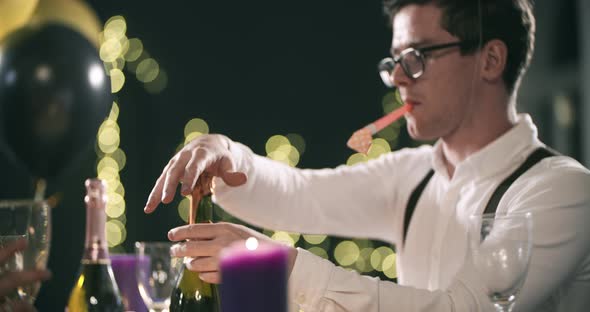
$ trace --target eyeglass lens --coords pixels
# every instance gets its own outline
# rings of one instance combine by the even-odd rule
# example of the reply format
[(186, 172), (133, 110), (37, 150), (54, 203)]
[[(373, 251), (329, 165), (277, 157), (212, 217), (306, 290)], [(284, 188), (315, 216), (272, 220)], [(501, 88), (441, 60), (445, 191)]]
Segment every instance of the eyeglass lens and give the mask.
[(397, 62), (392, 59), (391, 58), (387, 58), (381, 61), (378, 67), (379, 73), (384, 84), (389, 87), (394, 87), (392, 80), (393, 71), (397, 63), (401, 66), (405, 74), (409, 77), (415, 79), (419, 78), (423, 74), (424, 68), (424, 63), (419, 51), (412, 49), (403, 52), (399, 57)]

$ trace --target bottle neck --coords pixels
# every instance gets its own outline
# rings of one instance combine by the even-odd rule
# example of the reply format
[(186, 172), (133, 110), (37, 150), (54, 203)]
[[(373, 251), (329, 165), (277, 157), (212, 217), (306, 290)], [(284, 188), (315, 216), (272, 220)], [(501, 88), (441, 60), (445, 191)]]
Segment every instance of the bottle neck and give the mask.
[(105, 208), (100, 205), (87, 205), (86, 210), (86, 233), (84, 254), (82, 260), (83, 263), (110, 263), (105, 228), (106, 219)]
[(211, 194), (209, 194), (204, 196), (200, 199), (196, 213), (195, 223), (208, 223), (213, 222), (213, 204), (211, 196)]

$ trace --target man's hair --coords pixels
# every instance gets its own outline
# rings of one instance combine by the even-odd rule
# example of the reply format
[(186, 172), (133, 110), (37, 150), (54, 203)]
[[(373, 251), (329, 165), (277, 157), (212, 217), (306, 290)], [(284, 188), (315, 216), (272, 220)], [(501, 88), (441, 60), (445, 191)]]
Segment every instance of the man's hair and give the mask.
[(441, 27), (461, 40), (467, 42), (476, 43), (463, 46), (461, 52), (465, 54), (472, 53), (491, 40), (496, 39), (503, 41), (507, 47), (508, 52), (506, 66), (502, 77), (510, 94), (517, 89), (524, 74), (530, 63), (534, 49), (535, 29), (535, 21), (532, 11), (532, 6), (529, 0), (384, 0), (384, 8), (391, 21), (396, 14), (404, 7), (411, 4), (422, 5), (432, 4), (442, 10)]

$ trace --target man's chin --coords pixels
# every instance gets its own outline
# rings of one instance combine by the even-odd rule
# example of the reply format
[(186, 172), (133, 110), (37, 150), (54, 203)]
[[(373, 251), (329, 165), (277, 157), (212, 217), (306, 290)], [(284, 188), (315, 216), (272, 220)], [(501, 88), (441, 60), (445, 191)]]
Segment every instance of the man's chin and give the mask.
[(413, 125), (408, 123), (407, 126), (407, 130), (409, 135), (413, 140), (420, 141), (430, 141), (437, 140), (439, 137), (435, 135), (428, 133), (425, 132), (427, 131), (422, 131)]

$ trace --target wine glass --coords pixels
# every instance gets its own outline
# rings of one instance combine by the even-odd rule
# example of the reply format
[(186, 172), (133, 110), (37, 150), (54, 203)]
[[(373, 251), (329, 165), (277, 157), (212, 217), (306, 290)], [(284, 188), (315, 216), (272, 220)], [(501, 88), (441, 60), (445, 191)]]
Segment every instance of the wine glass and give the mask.
[(136, 268), (139, 291), (144, 302), (150, 311), (168, 311), (171, 295), (182, 266), (182, 259), (170, 256), (171, 242), (136, 242), (135, 247), (138, 262)]
[[(22, 205), (30, 205), (31, 209), (30, 221), (27, 232), (28, 236), (28, 247), (23, 251), (24, 265), (24, 270), (42, 269), (46, 269), (49, 255), (51, 236), (51, 210), (49, 204), (45, 201), (40, 201), (23, 201)], [(39, 292), (41, 285), (40, 281), (18, 289), (21, 298), (33, 304)]]
[[(0, 201), (0, 248), (4, 248), (9, 244), (21, 239), (27, 239), (27, 237), (31, 214), (31, 205), (24, 205), (18, 201)], [(22, 271), (24, 268), (24, 256), (22, 251), (20, 251), (15, 253), (5, 262), (0, 265), (0, 275), (13, 271)], [(19, 290), (16, 290), (7, 296), (8, 300), (12, 301), (20, 298)]]
[(532, 217), (530, 212), (522, 214), (502, 215), (489, 214), (470, 216), (469, 225), (470, 248), (474, 266), (486, 290), (487, 294), (497, 311), (502, 312), (512, 310), (517, 296), (523, 284), (528, 271), (532, 246)]

